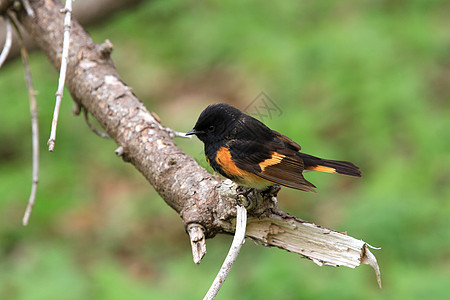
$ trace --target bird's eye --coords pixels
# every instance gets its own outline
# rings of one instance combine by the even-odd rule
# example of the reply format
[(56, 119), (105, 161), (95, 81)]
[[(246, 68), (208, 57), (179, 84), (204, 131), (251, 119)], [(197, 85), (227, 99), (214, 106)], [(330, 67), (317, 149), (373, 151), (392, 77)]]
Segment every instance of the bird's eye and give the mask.
[(209, 132), (213, 132), (215, 128), (212, 124), (211, 126), (209, 126), (208, 130)]

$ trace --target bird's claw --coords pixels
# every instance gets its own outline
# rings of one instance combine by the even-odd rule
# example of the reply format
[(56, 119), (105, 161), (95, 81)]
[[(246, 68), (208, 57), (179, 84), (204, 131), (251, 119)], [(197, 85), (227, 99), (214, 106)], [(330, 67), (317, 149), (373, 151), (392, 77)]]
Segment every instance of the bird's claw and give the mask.
[(246, 208), (248, 208), (250, 205), (251, 204), (248, 198), (249, 193), (253, 191), (255, 189), (248, 189), (244, 190), (244, 188), (240, 186), (236, 189), (237, 194), (236, 195), (236, 199), (237, 205), (242, 206)]

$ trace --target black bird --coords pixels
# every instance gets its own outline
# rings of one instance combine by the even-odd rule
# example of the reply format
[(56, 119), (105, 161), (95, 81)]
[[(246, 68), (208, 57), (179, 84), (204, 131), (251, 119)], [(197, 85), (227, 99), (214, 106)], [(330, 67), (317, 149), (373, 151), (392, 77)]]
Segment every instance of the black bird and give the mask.
[(188, 132), (187, 135), (195, 134), (205, 145), (205, 153), (207, 161), (215, 171), (241, 185), (262, 190), (272, 185), (277, 184), (304, 191), (314, 191), (315, 186), (304, 178), (302, 173), (306, 170), (312, 170), (361, 177), (361, 170), (351, 162), (323, 159), (307, 154), (299, 152), (302, 148), (291, 139), (269, 128), (258, 120), (242, 112), (238, 109), (230, 105), (221, 103), (208, 106), (200, 115), (192, 131)]

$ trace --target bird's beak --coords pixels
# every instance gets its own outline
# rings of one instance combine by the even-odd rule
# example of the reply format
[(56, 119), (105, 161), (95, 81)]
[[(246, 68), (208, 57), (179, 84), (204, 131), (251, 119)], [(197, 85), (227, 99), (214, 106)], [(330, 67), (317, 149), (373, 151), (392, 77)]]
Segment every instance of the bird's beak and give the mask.
[(192, 135), (197, 133), (198, 132), (194, 129), (185, 134), (187, 136)]

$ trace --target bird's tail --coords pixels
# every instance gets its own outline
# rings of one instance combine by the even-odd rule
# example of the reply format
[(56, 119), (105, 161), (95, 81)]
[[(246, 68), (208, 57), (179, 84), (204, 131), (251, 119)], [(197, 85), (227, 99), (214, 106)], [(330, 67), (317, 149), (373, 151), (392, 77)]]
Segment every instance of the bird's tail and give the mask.
[(357, 166), (350, 162), (344, 161), (340, 161), (323, 159), (306, 154), (302, 153), (298, 153), (304, 162), (305, 170), (309, 170), (320, 171), (324, 172), (341, 174), (351, 176), (358, 177), (362, 176), (361, 170)]

